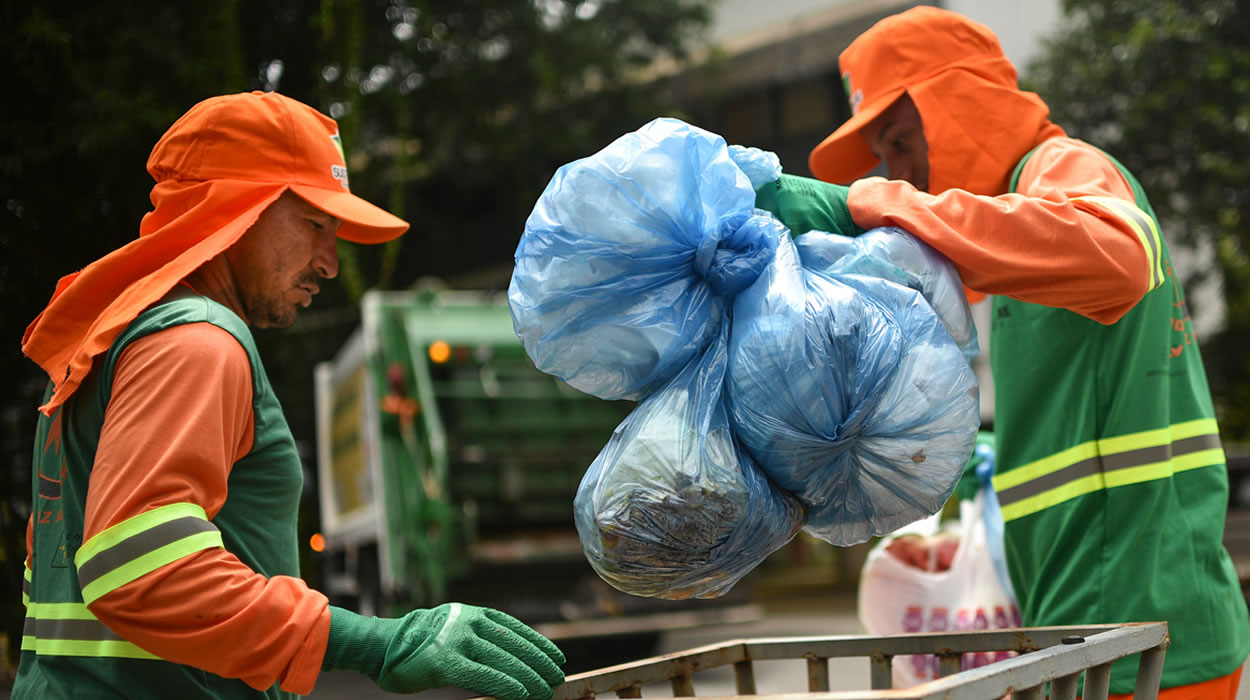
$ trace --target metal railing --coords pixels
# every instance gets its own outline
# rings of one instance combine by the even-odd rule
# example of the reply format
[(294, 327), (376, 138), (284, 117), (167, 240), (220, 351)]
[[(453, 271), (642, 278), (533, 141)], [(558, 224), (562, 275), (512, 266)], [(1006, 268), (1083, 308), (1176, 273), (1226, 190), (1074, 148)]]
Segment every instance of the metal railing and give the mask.
[[(687, 650), (570, 676), (555, 692), (553, 700), (583, 700), (613, 693), (619, 698), (641, 698), (643, 685), (669, 682), (674, 697), (694, 697), (694, 676), (698, 671), (732, 665), (737, 695), (760, 700), (837, 700), (898, 698), (931, 699), (945, 698), (996, 699), (1009, 695), (1022, 700), (1040, 700), (1047, 697), (1047, 682), (1051, 700), (1074, 700), (1078, 695), (1078, 681), (1084, 673), (1083, 700), (1107, 700), (1112, 661), (1140, 653), (1135, 693), (1136, 700), (1153, 700), (1157, 697), (1165, 652), (1169, 642), (1166, 622), (1120, 624), (878, 636), (845, 636), (742, 639)], [(806, 659), (809, 694), (757, 694), (753, 662), (781, 659)], [(905, 689), (892, 689), (892, 659), (897, 655), (933, 654), (939, 658), (940, 678)], [(872, 690), (830, 691), (828, 659), (838, 657), (868, 657)], [(1018, 656), (961, 672), (963, 653), (1014, 651)]]

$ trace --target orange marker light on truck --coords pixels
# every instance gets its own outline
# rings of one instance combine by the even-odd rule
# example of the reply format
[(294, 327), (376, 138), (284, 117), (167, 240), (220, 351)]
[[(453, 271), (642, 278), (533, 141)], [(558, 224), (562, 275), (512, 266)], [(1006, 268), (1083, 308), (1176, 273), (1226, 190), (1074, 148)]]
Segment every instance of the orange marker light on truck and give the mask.
[(428, 351), (429, 356), (432, 362), (439, 364), (447, 362), (451, 355), (451, 348), (447, 342), (439, 340), (430, 344)]

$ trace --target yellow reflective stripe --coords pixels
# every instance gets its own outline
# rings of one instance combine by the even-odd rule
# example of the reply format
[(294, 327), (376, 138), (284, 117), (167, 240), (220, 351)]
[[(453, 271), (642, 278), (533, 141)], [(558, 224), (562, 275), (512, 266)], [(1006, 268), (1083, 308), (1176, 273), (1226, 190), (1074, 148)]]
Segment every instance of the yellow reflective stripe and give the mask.
[(43, 655), (102, 657), (142, 659), (158, 659), (158, 657), (123, 639), (97, 619), (83, 603), (32, 603), (28, 609), (22, 640), (21, 649)]
[(992, 483), (996, 491), (1002, 491), (1064, 468), (1083, 460), (1098, 456), (1098, 450), (1096, 441), (1091, 441), (1067, 449), (1050, 456), (1025, 465), (1002, 474), (995, 475), (992, 479)]
[(32, 573), (29, 567), (24, 564), (24, 576), (22, 586), (22, 602), (24, 606), (29, 607), (29, 596), (32, 578)]
[(36, 619), (55, 620), (96, 620), (95, 616), (87, 608), (85, 603), (33, 603), (28, 612), (28, 616)]
[(1218, 435), (1218, 425), (1215, 419), (1196, 419), (1162, 428), (1103, 439), (1097, 442), (1099, 454), (1106, 455), (1129, 451), (1135, 449), (1169, 444), (1173, 442), (1201, 435)]
[(1184, 455), (1173, 459), (1173, 470), (1178, 472), (1226, 463), (1226, 456), (1222, 447)]
[(127, 641), (121, 640), (95, 641), (63, 640), (49, 640), (37, 639), (35, 643), (34, 651), (41, 655), (70, 656), (142, 659), (149, 659), (156, 660), (160, 658)]
[(1105, 473), (1106, 487), (1122, 486), (1152, 480), (1166, 478), (1177, 472), (1223, 463), (1226, 457), (1221, 447), (1178, 456), (1166, 461), (1111, 471)]
[(1005, 522), (1025, 516), (1098, 490), (1170, 477), (1178, 472), (1224, 463), (1225, 455), (1219, 443), (1217, 422), (1213, 419), (1198, 419), (1162, 428), (1084, 443), (994, 477), (993, 484), (998, 493)]
[(1198, 419), (1182, 423), (1174, 424), (1170, 426), (1169, 430), (1172, 440), (1179, 440), (1202, 435), (1218, 435), (1219, 430), (1217, 421), (1213, 418), (1209, 419)]
[(1072, 197), (1072, 200), (1095, 203), (1102, 209), (1128, 225), (1137, 235), (1147, 256), (1147, 269), (1151, 291), (1163, 283), (1163, 274), (1161, 266), (1162, 256), (1162, 244), (1157, 225), (1153, 218), (1134, 204), (1125, 200), (1110, 197), (1092, 196)]
[(177, 503), (151, 510), (110, 527), (88, 540), (74, 557), (84, 601), (90, 603), (112, 590), (185, 556), (205, 549), (223, 546), (221, 534), (208, 520), (203, 507), (189, 503)]
[(75, 565), (80, 568), (96, 554), (101, 551), (121, 543), (128, 538), (169, 521), (184, 517), (196, 517), (207, 521), (207, 514), (201, 506), (190, 503), (178, 503), (160, 507), (130, 518), (103, 531), (91, 538), (80, 547), (74, 558)]
[(1103, 489), (1105, 485), (1104, 476), (1100, 473), (1087, 476), (1041, 493), (1001, 507), (1001, 512), (1005, 522), (1029, 515), (1084, 495)]
[(82, 589), (82, 595), (85, 602), (90, 603), (107, 593), (163, 566), (190, 554), (206, 549), (223, 547), (223, 543), (220, 531), (212, 530), (181, 539), (152, 551), (133, 560), (129, 563), (97, 578)]

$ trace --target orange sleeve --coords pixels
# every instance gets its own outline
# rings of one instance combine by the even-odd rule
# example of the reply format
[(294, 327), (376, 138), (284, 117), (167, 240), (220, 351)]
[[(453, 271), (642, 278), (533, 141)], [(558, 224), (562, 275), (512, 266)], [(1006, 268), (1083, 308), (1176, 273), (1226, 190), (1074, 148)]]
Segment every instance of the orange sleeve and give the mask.
[(937, 195), (921, 192), (905, 181), (868, 178), (852, 184), (847, 202), (855, 223), (865, 227), (900, 226), (933, 246), (951, 260), (968, 288), (984, 293), (1003, 295), (1027, 302), (1068, 309), (1104, 324), (1114, 323), (1151, 289), (1150, 258), (1141, 238), (1126, 221), (1097, 204), (1076, 197), (1108, 197), (1134, 203), (1132, 190), (1114, 165), (1096, 149), (1072, 139), (1048, 140), (1025, 165), (1015, 193), (989, 197), (952, 189)]
[(32, 513), (28, 518), (25, 541), (26, 547), (26, 555), (25, 564), (27, 569), (33, 569), (33, 553), (34, 549), (33, 540), (33, 534), (34, 514)]
[[(139, 339), (125, 349), (117, 362), (110, 398), (89, 483), (83, 542), (105, 529), (154, 508), (181, 502), (202, 506), (211, 522), (227, 498), (227, 479), (234, 463), (250, 450), (253, 438), (251, 368), (245, 351), (227, 331), (206, 323), (180, 325)], [(240, 678), (256, 689), (266, 689), (278, 681), (284, 690), (308, 694), (316, 682), (328, 637), (330, 616), (327, 599), (300, 579), (287, 576), (263, 577), (225, 549), (213, 548), (190, 554), (102, 595), (89, 606), (93, 614), (122, 637), (170, 661), (190, 665), (225, 677)]]

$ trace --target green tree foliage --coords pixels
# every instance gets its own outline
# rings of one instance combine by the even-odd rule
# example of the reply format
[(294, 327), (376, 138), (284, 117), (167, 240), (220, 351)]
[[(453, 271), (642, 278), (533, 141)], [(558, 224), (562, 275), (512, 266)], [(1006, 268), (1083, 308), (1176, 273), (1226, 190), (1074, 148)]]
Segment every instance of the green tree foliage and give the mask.
[(1236, 0), (1065, 0), (1066, 23), (1029, 74), (1030, 84), (1051, 104), (1054, 119), (1074, 135), (1110, 151), (1141, 179), (1173, 245), (1210, 244), (1215, 250), (1219, 268), (1212, 271), (1222, 281), (1227, 308), (1228, 326), (1204, 343), (1203, 350), (1226, 441), (1250, 441), (1250, 356), (1244, 349), (1250, 334), (1250, 42), (1250, 4)]
[[(336, 46), (357, 52), (319, 70), (328, 109), (354, 121), (347, 137), (354, 175), (388, 197), (390, 206), (413, 220), (414, 230), (403, 238), (397, 261), (378, 269), (386, 274), (456, 274), (509, 263), (524, 220), (556, 166), (601, 148), (607, 141), (665, 110), (649, 87), (631, 78), (658, 57), (682, 58), (708, 16), (703, 3), (668, 0), (593, 1), (535, 0), (480, 0), (471, 3), (425, 2), (390, 3), (355, 20), (335, 13), (335, 35), (363, 30), (368, 41), (343, 40)], [(376, 250), (360, 248), (356, 254), (363, 258)]]
[(7, 78), (5, 121), (0, 134), (0, 291), (4, 298), (0, 385), (7, 388), (0, 414), (0, 621), (15, 646), (22, 616), (19, 593), (34, 414), (45, 380), (19, 350), (23, 329), (46, 303), (57, 279), (133, 239), (149, 203), (145, 158), (163, 130), (195, 102), (211, 95), (251, 89), (279, 90), (338, 118), (349, 157), (353, 191), (407, 218), (414, 226), (409, 234), (388, 246), (341, 245), (342, 285), (328, 285), (312, 311), (291, 331), (258, 335), (267, 364), (300, 442), (312, 444), (312, 364), (332, 355), (357, 319), (354, 302), (366, 287), (405, 287), (422, 275), (461, 276), (487, 269), (482, 284), (506, 285), (511, 256), (530, 208), (557, 166), (601, 148), (612, 138), (662, 113), (673, 113), (636, 75), (656, 58), (684, 60), (708, 21), (708, 0), (261, 0), (173, 3), (135, 0), (91, 3), (0, 3), (0, 67)]

